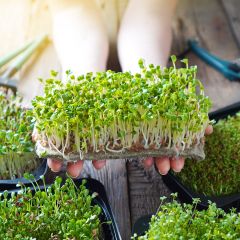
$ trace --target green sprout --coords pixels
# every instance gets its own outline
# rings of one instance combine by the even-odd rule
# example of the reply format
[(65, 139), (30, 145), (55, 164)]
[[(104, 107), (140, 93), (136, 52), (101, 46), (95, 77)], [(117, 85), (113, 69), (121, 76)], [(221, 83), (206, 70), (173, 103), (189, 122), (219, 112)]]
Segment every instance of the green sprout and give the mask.
[[(60, 154), (63, 158), (67, 158), (68, 153), (77, 152), (82, 160), (87, 152), (109, 152), (120, 153), (126, 150), (131, 151), (146, 149), (156, 150), (162, 147), (171, 148), (179, 152), (191, 147), (200, 143), (206, 128), (209, 123), (208, 112), (211, 105), (208, 97), (204, 96), (203, 86), (196, 77), (197, 66), (188, 67), (188, 63), (185, 59), (186, 67), (180, 68), (173, 67), (167, 68), (161, 68), (152, 64), (146, 67), (143, 60), (139, 60), (140, 72), (134, 75), (129, 72), (114, 72), (109, 70), (105, 72), (89, 73), (76, 77), (67, 71), (68, 80), (64, 83), (60, 80), (55, 72), (45, 82), (44, 96), (37, 96), (33, 101), (33, 113), (36, 123), (37, 140), (42, 145)], [(177, 57), (172, 57), (174, 63)]]
[[(59, 176), (51, 186), (45, 186), (45, 190), (40, 190), (38, 186), (34, 186), (35, 191), (34, 193), (28, 188), (21, 184), (21, 190), (17, 193), (10, 194), (6, 191), (0, 196), (0, 239), (10, 240), (23, 240), (21, 239), (30, 240), (35, 239), (44, 240), (48, 239), (57, 240), (57, 239), (94, 240), (100, 239), (101, 233), (101, 225), (100, 220), (101, 208), (97, 205), (93, 204), (93, 200), (96, 194), (90, 194), (88, 189), (85, 187), (86, 181), (84, 181), (79, 188), (76, 187), (72, 179), (68, 178), (64, 184), (62, 184), (62, 179)], [(29, 174), (29, 180), (32, 181), (32, 176)]]
[(190, 239), (209, 240), (222, 239), (240, 239), (240, 213), (238, 213), (233, 209), (228, 213), (224, 212), (224, 210), (217, 208), (216, 204), (210, 202), (207, 210), (200, 211), (196, 209), (197, 204), (199, 201), (199, 199), (195, 199), (192, 204), (185, 204), (181, 205), (175, 199), (170, 202), (161, 205), (156, 215), (152, 216), (150, 224), (149, 229), (144, 236), (137, 237), (136, 234), (131, 239), (146, 240), (154, 240), (160, 239), (167, 240)]
[(230, 117), (219, 121), (214, 126), (213, 134), (206, 137), (205, 149), (206, 157), (205, 161), (199, 161), (199, 162), (187, 159), (184, 169), (179, 173), (175, 175), (186, 185), (198, 193), (202, 193), (209, 196), (220, 196), (238, 193), (240, 192), (240, 121), (240, 112), (234, 117)]
[(24, 171), (34, 169), (37, 165), (37, 161), (35, 160), (35, 156), (33, 152), (34, 146), (31, 139), (31, 136), (34, 124), (32, 121), (32, 117), (29, 114), (30, 110), (26, 110), (22, 109), (21, 104), (22, 99), (18, 96), (7, 94), (2, 91), (0, 91), (0, 153), (0, 173), (1, 179), (7, 179), (11, 178), (22, 177)]

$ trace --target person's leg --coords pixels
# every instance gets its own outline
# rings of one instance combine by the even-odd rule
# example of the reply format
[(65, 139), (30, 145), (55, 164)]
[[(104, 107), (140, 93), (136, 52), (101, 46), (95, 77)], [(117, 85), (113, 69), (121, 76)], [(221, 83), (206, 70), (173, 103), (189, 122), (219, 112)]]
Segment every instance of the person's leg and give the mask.
[[(63, 79), (66, 70), (71, 70), (76, 75), (83, 74), (89, 72), (105, 71), (106, 69), (109, 47), (107, 32), (99, 9), (94, 0), (50, 0), (48, 1), (53, 20), (53, 40), (63, 71)], [(83, 161), (78, 161), (74, 163), (68, 163), (67, 170), (72, 177), (77, 177), (81, 172), (83, 165)], [(48, 164), (51, 169), (56, 172), (60, 170), (62, 166), (62, 162), (54, 159), (48, 159)], [(102, 168), (105, 164), (105, 160), (100, 161), (93, 161), (93, 164), (96, 169)]]
[(129, 71), (135, 72), (139, 71), (138, 60), (141, 58), (145, 59), (146, 65), (151, 63), (159, 65), (166, 66), (170, 51), (172, 37), (171, 26), (172, 19), (176, 6), (177, 0), (129, 0), (129, 3), (123, 17), (119, 32), (118, 43), (118, 52), (121, 65), (123, 71)]
[(106, 67), (109, 45), (107, 33), (104, 22), (99, 9), (94, 0), (49, 0), (49, 4), (53, 20), (53, 38), (55, 47), (64, 71), (70, 69), (76, 74), (80, 74), (88, 72), (104, 71)]
[[(178, 0), (130, 0), (121, 24), (118, 41), (118, 52), (122, 69), (124, 71), (130, 71), (134, 73), (139, 71), (138, 62), (140, 58), (144, 58), (146, 65), (151, 63), (162, 66), (166, 66), (170, 51), (172, 38), (171, 24), (177, 1)], [(159, 158), (145, 158), (144, 163), (145, 167), (150, 167), (155, 162), (156, 166), (161, 174), (166, 175), (170, 168), (176, 171), (180, 171), (185, 163), (183, 158), (178, 159), (165, 157)]]

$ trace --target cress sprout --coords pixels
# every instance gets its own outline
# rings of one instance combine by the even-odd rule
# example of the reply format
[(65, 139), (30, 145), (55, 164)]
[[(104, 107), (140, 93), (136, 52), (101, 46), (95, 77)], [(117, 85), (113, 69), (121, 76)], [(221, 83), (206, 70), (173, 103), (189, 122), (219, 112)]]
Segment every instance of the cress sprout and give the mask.
[(185, 166), (181, 173), (176, 174), (179, 179), (185, 184), (198, 193), (202, 193), (209, 196), (220, 196), (232, 194), (236, 194), (240, 192), (240, 121), (240, 113), (237, 113), (236, 116), (220, 120), (214, 126), (214, 133), (206, 137), (205, 149), (206, 157), (205, 161), (186, 160)]
[[(58, 176), (51, 186), (45, 186), (45, 190), (40, 190), (36, 184), (32, 182), (34, 190), (34, 192), (25, 186), (21, 184), (21, 190), (17, 193), (8, 193), (6, 190), (0, 197), (0, 239), (9, 240), (31, 240), (35, 239), (44, 240), (72, 239), (79, 240), (96, 240), (101, 239), (101, 225), (100, 218), (101, 210), (100, 206), (94, 204), (93, 200), (96, 195), (89, 192), (85, 185), (87, 181), (84, 181), (79, 188), (76, 187), (72, 179), (68, 178), (64, 184), (62, 184), (62, 179)], [(31, 176), (29, 180), (34, 181)]]
[(144, 236), (137, 237), (136, 235), (132, 237), (132, 239), (145, 240), (151, 240), (160, 239), (164, 240), (193, 239), (209, 240), (222, 239), (240, 239), (240, 213), (238, 213), (233, 209), (228, 213), (224, 212), (224, 210), (217, 208), (216, 204), (210, 202), (208, 209), (200, 211), (196, 209), (199, 199), (193, 199), (193, 204), (181, 204), (174, 199), (172, 202), (161, 204), (159, 210), (156, 214), (152, 216), (150, 224), (149, 229)]
[(109, 70), (105, 72), (90, 73), (76, 77), (67, 71), (68, 80), (64, 83), (57, 77), (57, 73), (53, 71), (50, 78), (45, 81), (44, 95), (36, 97), (32, 103), (34, 107), (33, 112), (36, 122), (37, 141), (48, 148), (57, 152), (65, 159), (70, 152), (77, 152), (82, 160), (87, 152), (107, 152), (120, 153), (126, 151), (140, 151), (144, 149), (160, 149), (161, 147), (172, 148), (180, 152), (200, 143), (206, 128), (209, 123), (208, 112), (211, 105), (209, 98), (205, 96), (203, 86), (196, 76), (197, 66), (188, 67), (188, 60), (184, 60), (185, 67), (179, 68), (175, 67), (176, 57), (172, 56), (173, 67), (165, 68), (151, 64), (145, 67), (144, 60), (139, 60), (140, 72), (134, 75), (129, 72), (114, 72)]
[(21, 104), (22, 99), (18, 96), (15, 96), (11, 94), (7, 94), (3, 91), (0, 91), (0, 157), (0, 173), (1, 179), (7, 179), (12, 178), (21, 177), (26, 170), (30, 171), (36, 167), (37, 163), (33, 154), (34, 146), (32, 142), (31, 137), (33, 126), (32, 118), (28, 115), (29, 110), (22, 109)]

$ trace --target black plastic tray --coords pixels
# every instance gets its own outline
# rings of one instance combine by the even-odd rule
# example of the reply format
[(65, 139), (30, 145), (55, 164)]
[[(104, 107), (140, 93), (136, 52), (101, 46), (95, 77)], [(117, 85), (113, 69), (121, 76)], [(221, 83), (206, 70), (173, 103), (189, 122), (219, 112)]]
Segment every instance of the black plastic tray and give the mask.
[[(6, 180), (0, 180), (0, 191), (8, 190), (17, 188), (16, 187), (16, 184), (19, 182), (24, 183), (22, 184), (28, 185), (30, 184), (28, 180), (23, 177), (21, 178), (12, 179)], [(36, 182), (40, 182), (41, 181), (40, 176), (43, 175), (43, 177), (46, 173), (48, 168), (47, 164), (47, 160), (46, 159), (42, 159), (42, 161), (39, 167), (34, 171), (32, 173), (34, 176)]]
[[(175, 176), (170, 172), (166, 175), (161, 177), (163, 180), (168, 187), (174, 192), (178, 192), (179, 199), (184, 202), (189, 203), (191, 203), (193, 198), (200, 198), (202, 202), (198, 204), (198, 208), (199, 210), (208, 208), (208, 202), (209, 200), (216, 203), (218, 207), (223, 209), (227, 211), (233, 207), (240, 211), (240, 192), (237, 194), (227, 196), (215, 197), (210, 197), (203, 194), (200, 194), (196, 193), (192, 190), (181, 183), (180, 179)], [(226, 117), (235, 115), (236, 113), (240, 111), (240, 102), (236, 103), (218, 110), (213, 112), (209, 114), (210, 119), (214, 119), (217, 121)]]
[(146, 215), (144, 216), (143, 216), (137, 219), (138, 220), (134, 223), (132, 231), (132, 235), (137, 234), (137, 236), (141, 236), (145, 234), (145, 232), (149, 229), (149, 225), (152, 215)]
[[(96, 204), (100, 206), (102, 210), (102, 212), (100, 216), (101, 224), (103, 232), (104, 240), (121, 240), (121, 238), (120, 233), (118, 228), (113, 214), (110, 206), (108, 200), (104, 186), (98, 181), (94, 179), (86, 178), (81, 179), (73, 179), (74, 183), (78, 187), (83, 183), (81, 182), (85, 179), (86, 181), (86, 187), (90, 192), (90, 194), (95, 193), (97, 193), (97, 195), (93, 201), (93, 204)], [(12, 191), (13, 192), (17, 192), (21, 189), (15, 187), (15, 189), (8, 190), (9, 194), (10, 195)], [(44, 190), (44, 186), (42, 185), (41, 184), (40, 189)], [(31, 188), (34, 193), (34, 190), (31, 186)], [(0, 193), (2, 192), (4, 191), (0, 191)]]
[(205, 209), (207, 209), (209, 204), (208, 201), (215, 202), (217, 206), (218, 207), (223, 209), (228, 212), (231, 208), (236, 208), (239, 212), (240, 210), (240, 193), (228, 196), (214, 197), (207, 196), (203, 194), (199, 194), (193, 191), (189, 188), (182, 184), (180, 180), (175, 176), (171, 173), (166, 174), (168, 175), (163, 176), (163, 180), (167, 186), (172, 190), (170, 191), (177, 192), (178, 196), (181, 201), (187, 203), (192, 203), (192, 199), (194, 198), (198, 198), (202, 201), (198, 204), (197, 208), (200, 210)]

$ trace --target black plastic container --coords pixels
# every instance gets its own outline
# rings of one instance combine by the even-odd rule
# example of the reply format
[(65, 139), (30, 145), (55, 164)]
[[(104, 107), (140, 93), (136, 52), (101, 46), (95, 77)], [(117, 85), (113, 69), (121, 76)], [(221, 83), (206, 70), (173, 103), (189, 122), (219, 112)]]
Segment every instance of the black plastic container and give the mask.
[(147, 215), (143, 216), (137, 219), (138, 220), (134, 223), (132, 231), (132, 235), (137, 234), (137, 236), (141, 236), (145, 234), (145, 233), (149, 228), (149, 224), (151, 220), (152, 215)]
[[(97, 195), (93, 200), (93, 204), (96, 204), (100, 206), (102, 210), (100, 217), (102, 229), (103, 239), (106, 240), (121, 240), (121, 236), (114, 217), (110, 206), (108, 200), (104, 186), (98, 181), (94, 179), (86, 178), (85, 177), (86, 183), (86, 187), (90, 192), (90, 194), (95, 193), (97, 193)], [(84, 179), (75, 179), (73, 180), (76, 186), (79, 187)], [(12, 189), (8, 191), (10, 195), (11, 193), (12, 192), (17, 192), (21, 189), (20, 188), (16, 188), (16, 184), (14, 189)], [(44, 186), (42, 185), (41, 184), (40, 189), (44, 190)], [(31, 189), (34, 193), (34, 190), (31, 186)], [(7, 185), (5, 188), (6, 189)]]
[[(198, 210), (205, 209), (208, 207), (208, 202), (209, 200), (216, 203), (218, 207), (223, 209), (227, 211), (233, 207), (240, 211), (240, 193), (226, 196), (216, 197), (210, 197), (203, 194), (199, 194), (195, 192), (191, 189), (182, 184), (179, 178), (178, 178), (170, 172), (166, 175), (161, 177), (163, 180), (168, 187), (174, 192), (178, 192), (178, 196), (179, 198), (182, 202), (191, 203), (193, 198), (200, 198), (202, 202), (198, 204)], [(240, 102), (236, 103), (218, 110), (213, 112), (209, 114), (210, 119), (214, 119), (217, 121), (221, 119), (225, 118), (229, 116), (233, 116), (238, 112), (240, 111)]]
[[(30, 184), (28, 180), (26, 180), (23, 176), (22, 178), (10, 179), (4, 180), (0, 180), (0, 191), (8, 190), (17, 188), (16, 187), (16, 184), (19, 182), (21, 182), (27, 185)], [(47, 164), (47, 160), (45, 159), (41, 159), (41, 163), (37, 169), (32, 172), (32, 173), (34, 176), (36, 182), (40, 182), (41, 181), (40, 176), (45, 175), (47, 171), (48, 167)]]

